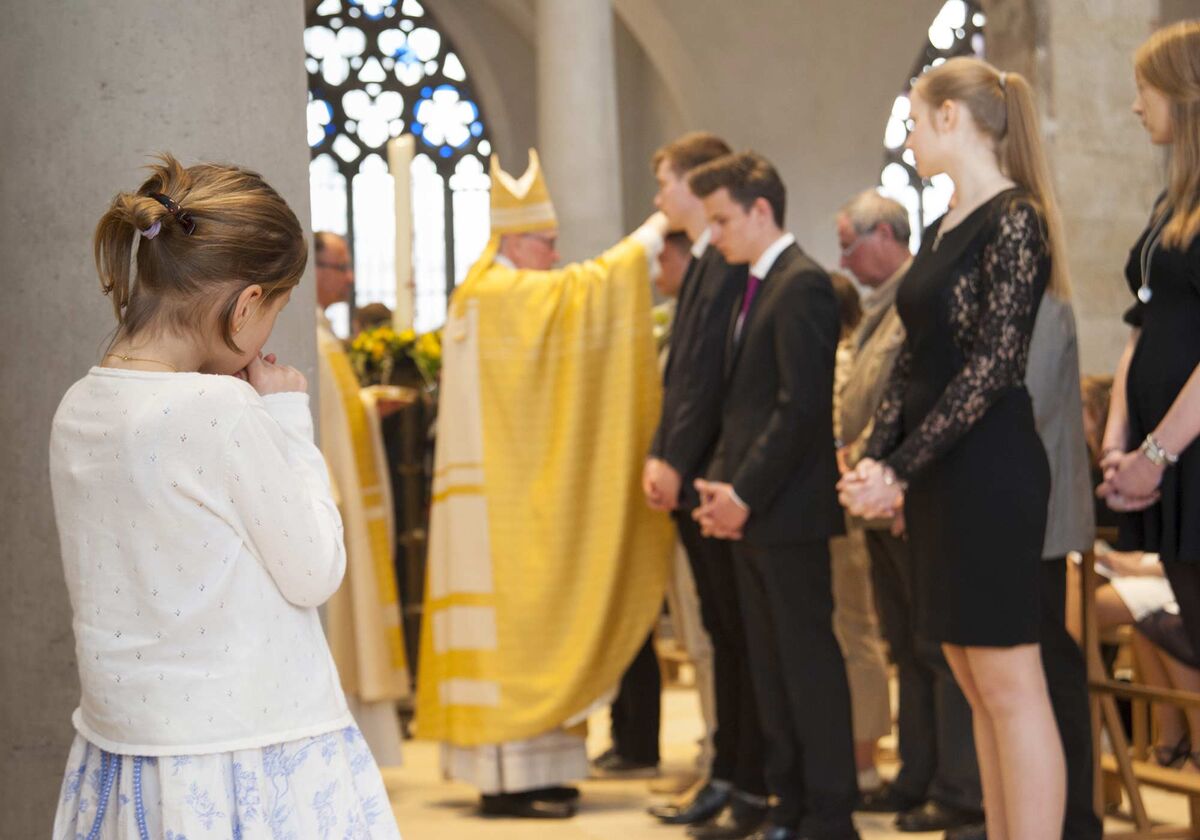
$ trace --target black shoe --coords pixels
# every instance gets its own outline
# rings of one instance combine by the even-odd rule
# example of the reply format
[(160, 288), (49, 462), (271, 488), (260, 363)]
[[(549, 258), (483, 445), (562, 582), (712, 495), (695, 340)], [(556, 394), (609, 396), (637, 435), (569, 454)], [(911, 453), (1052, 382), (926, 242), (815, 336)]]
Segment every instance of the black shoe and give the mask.
[(592, 763), (594, 775), (601, 778), (651, 778), (659, 775), (658, 764), (638, 762), (624, 758), (611, 749), (595, 759)]
[(949, 830), (944, 835), (944, 840), (987, 840), (986, 825), (984, 822), (979, 822)]
[(781, 826), (765, 825), (760, 829), (749, 837), (748, 840), (802, 840), (796, 830)]
[(591, 765), (594, 767), (599, 767), (617, 758), (617, 753), (615, 747), (610, 747), (595, 758), (591, 760)]
[(877, 813), (897, 813), (910, 810), (922, 804), (921, 800), (902, 793), (890, 784), (886, 783), (876, 790), (864, 792), (860, 794), (855, 810), (860, 812)]
[(690, 825), (704, 822), (716, 816), (730, 800), (732, 789), (729, 785), (714, 786), (710, 781), (700, 789), (688, 804), (682, 806), (673, 804), (653, 806), (647, 810), (650, 814), (666, 824), (675, 825)]
[(579, 788), (572, 786), (554, 786), (524, 791), (524, 795), (543, 801), (566, 802), (577, 802), (581, 796)]
[(983, 814), (976, 810), (962, 809), (943, 804), (935, 800), (929, 800), (922, 804), (898, 814), (895, 821), (896, 828), (902, 832), (928, 832), (958, 828), (980, 822)]
[(509, 817), (533, 819), (567, 819), (573, 817), (577, 809), (573, 802), (558, 802), (534, 798), (525, 793), (508, 793), (504, 794), (482, 796), (480, 812), (483, 817)]
[(753, 835), (764, 826), (768, 810), (766, 806), (752, 804), (735, 795), (724, 809), (710, 821), (690, 827), (686, 833), (695, 840), (742, 840)]

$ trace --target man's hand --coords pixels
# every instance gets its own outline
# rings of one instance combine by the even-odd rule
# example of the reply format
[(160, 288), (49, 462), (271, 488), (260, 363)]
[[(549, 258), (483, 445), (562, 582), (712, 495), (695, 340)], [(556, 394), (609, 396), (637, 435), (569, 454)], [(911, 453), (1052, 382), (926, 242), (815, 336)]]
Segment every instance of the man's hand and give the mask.
[(668, 511), (674, 510), (678, 507), (681, 484), (681, 476), (668, 462), (658, 458), (649, 458), (643, 468), (642, 486), (648, 504), (653, 510)]
[(665, 238), (669, 232), (669, 222), (666, 215), (661, 211), (654, 211), (646, 220), (642, 225), (656, 231), (661, 237)]
[(843, 475), (850, 471), (849, 456), (849, 446), (841, 446), (836, 451), (836, 459), (839, 472), (839, 475)]
[(749, 516), (750, 511), (735, 501), (732, 484), (722, 482), (712, 482), (702, 479), (697, 479), (694, 485), (701, 496), (701, 505), (692, 515), (699, 522), (703, 535), (731, 540), (742, 540), (744, 526)]

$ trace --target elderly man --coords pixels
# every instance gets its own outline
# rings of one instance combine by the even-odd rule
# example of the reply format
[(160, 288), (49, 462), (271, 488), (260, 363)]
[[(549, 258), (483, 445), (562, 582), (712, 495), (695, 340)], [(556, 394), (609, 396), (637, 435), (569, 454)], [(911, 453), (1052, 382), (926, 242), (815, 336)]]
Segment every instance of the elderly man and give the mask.
[[(952, 829), (973, 823), (981, 814), (981, 791), (974, 750), (970, 709), (937, 644), (918, 638), (911, 557), (908, 543), (899, 535), (903, 523), (871, 522), (866, 531), (875, 598), (884, 635), (897, 668), (899, 687), (898, 727), (901, 768), (893, 782), (861, 796), (859, 811), (898, 812), (896, 823), (900, 831), (930, 831)], [(853, 198), (837, 216), (837, 233), (841, 250), (841, 264), (871, 291), (864, 303), (864, 316), (853, 338), (855, 358), (840, 399), (843, 446), (840, 459), (845, 470), (856, 464), (871, 430), (871, 423), (905, 335), (895, 304), (896, 291), (911, 263), (909, 218), (906, 208), (870, 189)]]
[(375, 421), (347, 357), (323, 313), (329, 306), (346, 300), (353, 287), (352, 261), (346, 241), (335, 233), (319, 232), (315, 237), (318, 319), (320, 446), (328, 464), (343, 518), (348, 562), (342, 586), (327, 605), (326, 620), (330, 644), (347, 697), (359, 725), (380, 766), (400, 765), (401, 734), (396, 712), (396, 701), (410, 694), (410, 682), (402, 633), (393, 558), (394, 525), (391, 519), (391, 491), (387, 461), (377, 433), (370, 427)]
[(417, 711), (418, 735), (443, 742), (445, 773), (481, 789), (483, 814), (558, 819), (573, 816), (578, 791), (564, 783), (588, 775), (583, 736), (572, 730), (612, 690), (645, 640), (662, 604), (671, 550), (669, 521), (643, 505), (639, 481), (643, 455), (650, 441), (661, 395), (654, 359), (649, 269), (661, 248), (667, 222), (658, 215), (596, 259), (556, 269), (557, 219), (533, 150), (528, 171), (518, 182), (492, 162), (491, 240), (454, 295), (445, 330)]

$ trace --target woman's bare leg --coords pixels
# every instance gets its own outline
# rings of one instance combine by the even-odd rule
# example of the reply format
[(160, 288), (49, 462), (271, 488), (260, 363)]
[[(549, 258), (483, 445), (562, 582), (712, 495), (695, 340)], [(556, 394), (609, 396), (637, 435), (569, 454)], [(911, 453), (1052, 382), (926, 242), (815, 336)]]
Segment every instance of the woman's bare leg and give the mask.
[[(1156, 760), (1160, 763), (1168, 763), (1169, 753), (1187, 736), (1189, 724), (1182, 711), (1173, 705), (1162, 703), (1152, 703), (1151, 708), (1156, 730), (1154, 746)], [(1165, 660), (1166, 654), (1140, 633), (1135, 631), (1132, 636), (1132, 645), (1137, 665), (1139, 683), (1149, 687), (1168, 689), (1174, 686)], [(1200, 734), (1200, 729), (1192, 731)]]
[(1065, 809), (1066, 768), (1060, 738), (1050, 702), (1038, 645), (1027, 644), (1004, 648), (968, 647), (963, 650), (982, 705), (991, 721), (1003, 788), (1006, 836), (1023, 840), (1057, 840), (1061, 838)]
[(1005, 795), (994, 727), (973, 676), (965, 650), (961, 647), (943, 644), (943, 650), (947, 661), (972, 710), (972, 723), (983, 798), (987, 836), (991, 840), (1009, 840), (1010, 836), (1007, 825)]

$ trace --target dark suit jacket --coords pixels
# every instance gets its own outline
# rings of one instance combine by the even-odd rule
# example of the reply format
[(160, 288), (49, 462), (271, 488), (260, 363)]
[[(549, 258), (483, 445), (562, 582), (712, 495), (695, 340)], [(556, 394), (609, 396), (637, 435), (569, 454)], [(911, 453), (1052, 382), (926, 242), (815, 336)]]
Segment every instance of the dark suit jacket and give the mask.
[(844, 532), (844, 517), (836, 497), (837, 469), (832, 424), (832, 400), (835, 354), (840, 328), (837, 303), (828, 274), (793, 244), (780, 254), (764, 279), (745, 319), (740, 339), (735, 341), (736, 307), (729, 321), (726, 356), (726, 381), (720, 442), (711, 473), (716, 479), (730, 482), (752, 511), (743, 533), (747, 544), (767, 545), (822, 539)]
[(694, 508), (699, 502), (692, 482), (707, 469), (719, 435), (724, 377), (724, 365), (729, 317), (744, 288), (747, 269), (745, 265), (729, 266), (715, 247), (709, 246), (701, 256), (690, 261), (680, 290), (664, 376), (664, 390), (660, 421), (651, 444), (650, 454), (669, 463), (681, 476), (680, 508), (685, 511)]

